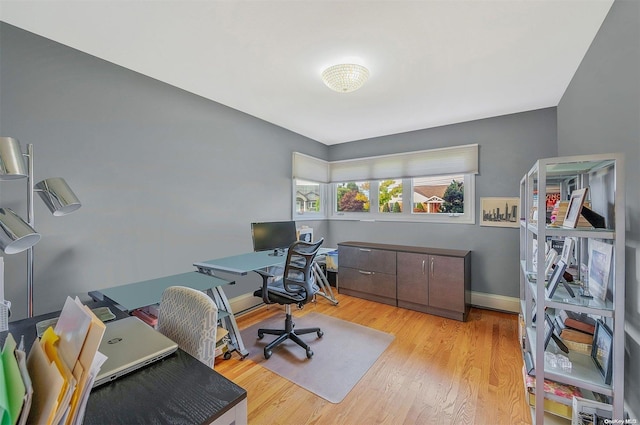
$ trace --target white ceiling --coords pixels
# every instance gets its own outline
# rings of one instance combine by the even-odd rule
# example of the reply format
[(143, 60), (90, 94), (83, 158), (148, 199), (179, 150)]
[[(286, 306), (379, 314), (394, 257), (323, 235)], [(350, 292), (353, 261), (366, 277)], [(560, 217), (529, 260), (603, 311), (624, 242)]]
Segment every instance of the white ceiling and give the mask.
[[(301, 0), (279, 1), (99, 0), (67, 1), (0, 0), (0, 20), (244, 112), (329, 145), (557, 105), (614, 0), (511, 0), (335, 1)], [(370, 79), (359, 91), (344, 94), (331, 91), (321, 82), (320, 73), (327, 66), (346, 61), (356, 61), (370, 68)]]

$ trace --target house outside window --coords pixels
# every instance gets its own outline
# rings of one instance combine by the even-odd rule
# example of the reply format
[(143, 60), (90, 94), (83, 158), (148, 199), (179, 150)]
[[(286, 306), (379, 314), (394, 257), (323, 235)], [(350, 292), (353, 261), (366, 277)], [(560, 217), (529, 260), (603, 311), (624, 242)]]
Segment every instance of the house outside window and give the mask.
[(435, 176), (416, 178), (412, 178), (412, 185), (413, 191), (412, 195), (413, 214), (437, 214), (464, 213), (464, 175), (454, 175), (452, 176)]

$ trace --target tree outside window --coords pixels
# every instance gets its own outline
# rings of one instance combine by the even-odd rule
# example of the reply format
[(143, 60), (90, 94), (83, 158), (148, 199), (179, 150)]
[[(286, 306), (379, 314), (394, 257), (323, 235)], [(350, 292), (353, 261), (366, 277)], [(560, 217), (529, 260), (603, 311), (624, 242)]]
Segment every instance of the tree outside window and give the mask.
[(337, 212), (368, 212), (370, 209), (370, 205), (369, 192), (370, 186), (369, 182), (346, 182), (337, 184)]
[(385, 180), (379, 182), (379, 198), (379, 211), (385, 213), (398, 213), (402, 212), (402, 193), (403, 189), (402, 180)]

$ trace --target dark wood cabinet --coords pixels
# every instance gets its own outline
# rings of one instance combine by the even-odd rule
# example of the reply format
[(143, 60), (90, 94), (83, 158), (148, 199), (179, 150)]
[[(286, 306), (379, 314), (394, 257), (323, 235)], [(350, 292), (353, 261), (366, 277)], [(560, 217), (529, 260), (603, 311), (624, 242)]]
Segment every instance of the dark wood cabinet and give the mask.
[(350, 295), (396, 306), (396, 251), (382, 250), (368, 247), (344, 246), (339, 245), (338, 263), (339, 267), (338, 277), (340, 284), (340, 292)]
[(339, 284), (341, 293), (419, 311), (438, 315), (462, 321), (466, 319), (470, 304), (471, 252), (467, 251), (396, 245), (356, 242), (344, 242), (338, 244), (339, 249)]

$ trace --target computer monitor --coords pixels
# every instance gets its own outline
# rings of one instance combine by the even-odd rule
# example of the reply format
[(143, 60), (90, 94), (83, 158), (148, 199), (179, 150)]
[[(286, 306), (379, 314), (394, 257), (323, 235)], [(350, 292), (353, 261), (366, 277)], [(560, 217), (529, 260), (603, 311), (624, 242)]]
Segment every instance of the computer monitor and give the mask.
[(297, 240), (296, 225), (294, 221), (281, 221), (277, 222), (260, 222), (251, 224), (254, 251), (261, 251), (287, 249), (291, 244)]

